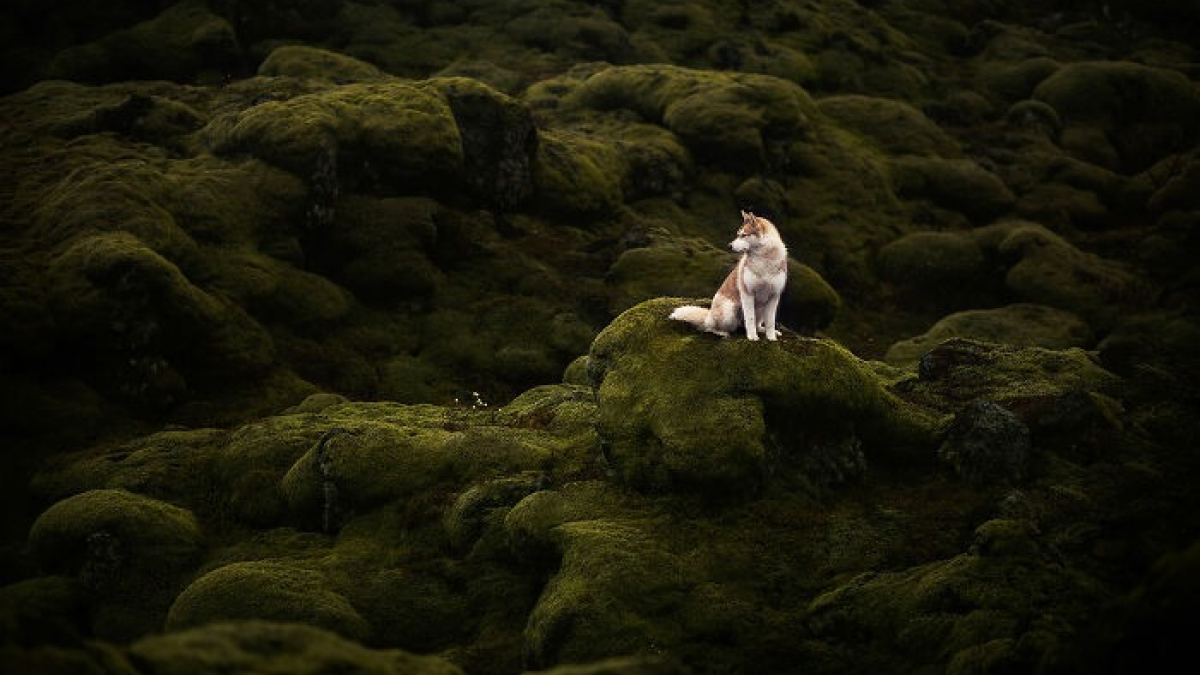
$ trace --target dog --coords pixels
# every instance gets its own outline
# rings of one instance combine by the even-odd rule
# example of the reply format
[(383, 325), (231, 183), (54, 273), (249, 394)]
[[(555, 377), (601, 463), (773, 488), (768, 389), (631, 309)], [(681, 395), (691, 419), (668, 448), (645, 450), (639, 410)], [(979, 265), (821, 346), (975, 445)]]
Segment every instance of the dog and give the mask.
[(758, 340), (758, 327), (763, 326), (767, 340), (777, 340), (776, 315), (779, 302), (787, 280), (788, 253), (775, 225), (767, 219), (742, 210), (742, 224), (730, 246), (734, 251), (742, 254), (737, 264), (716, 292), (709, 308), (689, 305), (674, 309), (668, 318), (691, 324), (698, 329), (726, 337), (737, 331), (739, 325), (744, 325), (747, 339)]

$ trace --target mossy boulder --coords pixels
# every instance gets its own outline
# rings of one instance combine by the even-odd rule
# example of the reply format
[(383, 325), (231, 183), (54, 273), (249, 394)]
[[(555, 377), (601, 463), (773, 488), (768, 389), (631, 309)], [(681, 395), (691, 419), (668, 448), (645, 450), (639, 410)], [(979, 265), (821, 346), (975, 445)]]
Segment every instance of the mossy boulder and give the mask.
[(971, 159), (947, 159), (935, 157), (904, 156), (894, 159), (892, 163), (894, 187), (899, 196), (909, 199), (926, 199), (938, 205), (958, 211), (978, 222), (986, 222), (1011, 209), (1015, 201), (1014, 195), (1001, 179)]
[(268, 333), (236, 304), (198, 288), (176, 266), (129, 233), (117, 232), (78, 238), (50, 263), (49, 299), (55, 309), (70, 320), (60, 325), (67, 343), (101, 356), (100, 362), (119, 368), (115, 378), (128, 396), (157, 405), (173, 403), (183, 384), (172, 378), (172, 371), (182, 372), (199, 381), (261, 375), (274, 360), (273, 344)]
[(1002, 345), (955, 337), (946, 340), (922, 356), (917, 365), (918, 378), (906, 380), (898, 385), (899, 392), (908, 399), (928, 402), (940, 410), (955, 410), (972, 401), (987, 398), (1019, 412), (1023, 409), (1035, 415), (1041, 403), (1057, 403), (1073, 397), (1080, 391), (1110, 396), (1118, 394), (1122, 379), (1102, 367), (1095, 356), (1079, 348), (1059, 350)]
[[(813, 643), (808, 644), (814, 657), (825, 659), (836, 652), (840, 668), (909, 671), (921, 664), (938, 663), (949, 673), (987, 672), (1000, 668), (1027, 670), (1053, 666), (1071, 658), (1062, 645), (1071, 641), (1071, 634), (1090, 619), (1077, 610), (1049, 615), (1042, 608), (1053, 597), (1056, 606), (1068, 608), (1091, 597), (1095, 590), (1052, 561), (1045, 545), (1037, 540), (1036, 529), (1026, 521), (992, 521), (982, 524), (977, 531), (978, 545), (974, 552), (900, 571), (866, 574), (814, 598), (805, 611), (804, 623), (811, 628)], [(844, 649), (858, 643), (865, 632), (891, 645), (882, 655), (873, 650)]]
[(390, 80), (394, 78), (373, 65), (343, 54), (305, 45), (285, 45), (276, 48), (262, 61), (257, 70), (258, 75), (266, 77), (289, 77), (310, 80), (322, 80), (337, 84), (343, 84), (353, 82), (376, 82)]
[(637, 65), (605, 68), (590, 76), (564, 98), (563, 105), (605, 111), (625, 109), (635, 112), (644, 120), (660, 124), (679, 136), (699, 158), (733, 168), (754, 169), (771, 162), (780, 148), (776, 147), (800, 136), (819, 113), (807, 92), (793, 82), (758, 74), (708, 72), (663, 65)]
[(345, 597), (331, 590), (324, 576), (318, 572), (282, 562), (268, 561), (251, 561), (226, 565), (207, 573), (194, 581), (174, 601), (167, 616), (166, 630), (176, 631), (218, 622), (251, 619), (302, 623), (335, 632), (348, 638), (361, 641), (369, 635), (371, 628)]
[(204, 540), (199, 522), (189, 510), (124, 490), (101, 489), (88, 491), (60, 501), (38, 516), (30, 530), (29, 545), (35, 559), (47, 570), (73, 575), (90, 591), (94, 609), (92, 629), (97, 635), (111, 639), (126, 640), (156, 629), (184, 577), (199, 560)]
[(626, 171), (624, 160), (618, 150), (599, 138), (567, 130), (548, 130), (541, 133), (533, 168), (535, 192), (534, 208), (550, 215), (558, 217), (571, 216), (596, 217), (612, 214), (623, 202), (622, 182)]
[(492, 411), (484, 404), (449, 407), (358, 404), (329, 407), (318, 420), (307, 420), (311, 446), (284, 474), (279, 485), (286, 503), (303, 525), (337, 530), (349, 515), (394, 502), (420, 501), (435, 491), (453, 492), (476, 481), (527, 471), (552, 470), (569, 472), (590, 460), (596, 441), (586, 421), (591, 418), (587, 411), (577, 411), (578, 421), (567, 425), (567, 413), (579, 396), (576, 388), (560, 384), (552, 389), (565, 393), (543, 402), (538, 413), (520, 411), (531, 405), (529, 397), (520, 397), (507, 407)]
[[(98, 489), (81, 493), (58, 502), (40, 515), (31, 528), (29, 541), (34, 557), (47, 567), (80, 573), (93, 571), (97, 574), (135, 575), (142, 572), (157, 577), (177, 573), (195, 561), (204, 539), (198, 521), (190, 511), (155, 499), (120, 489)], [(94, 535), (103, 534), (107, 543), (117, 546), (119, 557), (109, 561), (115, 566), (111, 569), (87, 568), (107, 561), (92, 559)]]
[(713, 499), (750, 497), (764, 487), (770, 474), (781, 466), (798, 466), (808, 480), (818, 485), (840, 475), (839, 466), (859, 466), (859, 450), (869, 459), (905, 457), (919, 460), (931, 449), (934, 419), (890, 394), (873, 370), (835, 342), (788, 336), (777, 342), (722, 339), (666, 318), (684, 299), (662, 298), (642, 303), (619, 316), (595, 339), (589, 357), (589, 375), (597, 394), (599, 432), (616, 475), (623, 482), (645, 490), (701, 491)]
[(133, 439), (100, 453), (93, 453), (69, 464), (36, 474), (30, 482), (30, 492), (40, 499), (59, 500), (94, 489), (122, 490), (184, 507), (201, 514), (214, 506), (203, 497), (210, 493), (214, 483), (214, 466), (219, 450), (229, 440), (225, 430), (207, 429), (166, 430)]
[(393, 301), (408, 299), (418, 303), (426, 300), (436, 291), (442, 280), (442, 272), (429, 260), (437, 239), (438, 228), (435, 219), (439, 209), (437, 202), (424, 198), (392, 198), (374, 199), (354, 195), (339, 202), (336, 224), (327, 234), (328, 244), (319, 254), (329, 276), (340, 281), (358, 296), (369, 301), (387, 298)]
[(1039, 305), (1020, 303), (999, 308), (982, 310), (969, 310), (952, 314), (938, 321), (924, 334), (895, 343), (888, 350), (884, 360), (895, 364), (912, 363), (943, 341), (953, 337), (961, 337), (1016, 346), (1033, 346), (1056, 350), (1092, 346), (1093, 334), (1088, 325), (1072, 312)]
[(952, 232), (917, 232), (906, 235), (883, 246), (878, 253), (877, 264), (881, 278), (895, 287), (906, 300), (915, 304), (927, 306), (956, 307), (979, 301), (981, 293), (988, 290), (989, 269), (982, 247), (968, 235)]
[(240, 51), (234, 29), (226, 19), (211, 12), (206, 3), (198, 0), (185, 0), (169, 7), (155, 18), (108, 34), (96, 41), (69, 48), (56, 55), (45, 72), (47, 79), (64, 79), (96, 83), (125, 79), (163, 79), (189, 82), (203, 75), (216, 80), (232, 70), (238, 63)]
[(1031, 439), (1030, 428), (1006, 407), (986, 399), (979, 399), (969, 404), (957, 413), (947, 430), (945, 438), (938, 452), (940, 459), (952, 466), (957, 475), (975, 485), (1013, 484), (1019, 481), (1026, 475)]
[[(688, 586), (679, 557), (657, 538), (650, 511), (605, 483), (585, 482), (565, 485), (562, 489), (537, 492), (519, 502), (504, 518), (512, 547), (524, 559), (557, 561), (558, 566), (532, 610), (524, 631), (526, 656), (532, 667), (541, 668), (564, 662), (580, 662), (642, 652), (656, 645), (665, 646), (677, 643), (681, 636), (678, 624), (667, 617), (684, 599)], [(600, 604), (591, 600), (600, 597), (607, 599)]]
[(523, 203), (533, 192), (533, 165), (537, 156), (538, 134), (531, 111), (525, 104), (479, 81), (466, 77), (442, 77), (429, 80), (428, 85), (438, 91), (448, 102), (458, 127), (462, 143), (465, 177), (468, 188), (485, 204), (501, 211), (511, 211)]
[(1097, 330), (1105, 330), (1116, 320), (1124, 306), (1150, 291), (1150, 286), (1122, 264), (1079, 249), (1060, 236), (1037, 224), (1019, 221), (1010, 221), (976, 231), (973, 235), (986, 248), (993, 248), (1001, 260), (1016, 261), (1007, 268), (1004, 279), (1005, 286), (1020, 301), (1047, 305), (1072, 312), (1083, 318)]
[(143, 638), (130, 646), (129, 652), (137, 662), (163, 675), (183, 675), (196, 672), (286, 672), (298, 675), (316, 675), (334, 670), (351, 675), (462, 675), (462, 670), (437, 656), (421, 656), (398, 650), (374, 650), (329, 630), (297, 623), (250, 620), (223, 622)]
[(953, 158), (962, 154), (956, 142), (934, 122), (919, 110), (903, 101), (859, 95), (840, 95), (822, 98), (817, 106), (821, 113), (839, 125), (874, 142), (884, 151), (890, 154), (946, 157)]
[(335, 195), (344, 186), (393, 194), (413, 194), (425, 191), (452, 191), (449, 186), (459, 185), (463, 164), (462, 139), (449, 103), (434, 87), (397, 82), (347, 84), (282, 100), (272, 100), (215, 118), (199, 133), (205, 144), (220, 156), (250, 154), (291, 172), (320, 189)]
[[(1068, 130), (1073, 127), (1090, 128), (1100, 133), (1097, 140), (1114, 148), (1122, 167), (1127, 172), (1140, 171), (1166, 156), (1193, 145), (1200, 135), (1200, 87), (1178, 71), (1122, 61), (1077, 62), (1064, 66), (1038, 85), (1030, 97), (1049, 104), (1056, 110)], [(1071, 149), (1068, 138), (1064, 138), (1064, 145)], [(1088, 148), (1080, 147), (1081, 152), (1091, 152)]]

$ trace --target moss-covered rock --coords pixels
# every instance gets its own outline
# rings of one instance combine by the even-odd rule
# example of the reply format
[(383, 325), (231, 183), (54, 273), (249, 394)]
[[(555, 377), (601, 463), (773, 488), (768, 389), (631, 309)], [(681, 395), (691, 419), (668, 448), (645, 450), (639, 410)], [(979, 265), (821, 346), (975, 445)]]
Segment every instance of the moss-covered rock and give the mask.
[(1127, 172), (1139, 171), (1181, 148), (1190, 147), (1200, 135), (1200, 87), (1179, 72), (1130, 62), (1107, 61), (1075, 63), (1065, 66), (1041, 83), (1033, 92), (1032, 98), (1046, 102), (1054, 108), (1068, 127), (1092, 128), (1099, 132), (1103, 141), (1112, 145)]
[(1030, 432), (1028, 426), (1007, 408), (986, 399), (980, 399), (969, 404), (957, 413), (947, 430), (945, 438), (938, 452), (939, 458), (951, 465), (960, 477), (976, 485), (1009, 484), (1017, 482), (1027, 474), (1026, 464), (1030, 453)]
[(930, 448), (933, 419), (893, 397), (869, 367), (832, 341), (787, 337), (776, 344), (717, 338), (668, 320), (667, 315), (684, 300), (667, 298), (647, 301), (625, 312), (596, 338), (589, 356), (589, 375), (597, 392), (599, 429), (615, 471), (622, 481), (649, 490), (699, 490), (716, 499), (749, 497), (765, 485), (768, 476), (780, 466), (801, 466), (806, 478), (817, 484), (838, 478), (837, 465), (856, 465), (860, 445), (868, 458), (894, 456), (922, 457)]
[(214, 505), (204, 498), (212, 491), (216, 453), (228, 441), (228, 434), (224, 430), (208, 428), (189, 430), (166, 430), (130, 440), (105, 451), (87, 456), (51, 471), (44, 471), (34, 476), (29, 489), (41, 499), (56, 501), (94, 489), (121, 490), (182, 506), (199, 513), (208, 512)]
[(902, 237), (883, 246), (878, 253), (879, 277), (895, 286), (905, 299), (919, 306), (955, 307), (978, 301), (988, 292), (989, 271), (982, 247), (968, 235), (952, 232), (917, 232)]
[(102, 489), (85, 492), (68, 498), (50, 507), (36, 519), (30, 531), (29, 544), (35, 558), (45, 569), (75, 575), (91, 592), (95, 608), (92, 629), (97, 635), (111, 639), (126, 640), (153, 630), (159, 625), (184, 576), (199, 559), (204, 539), (199, 523), (191, 511), (141, 495), (121, 490)]
[(794, 83), (763, 75), (728, 73), (709, 73), (670, 66), (655, 65), (606, 68), (589, 77), (564, 99), (564, 104), (604, 111), (623, 108), (637, 113), (644, 120), (661, 124), (677, 135), (701, 158), (734, 168), (753, 169), (777, 159), (778, 145), (801, 134), (818, 114), (814, 104), (805, 91)]
[[(836, 653), (841, 667), (909, 670), (919, 663), (942, 663), (949, 672), (962, 673), (1006, 667), (1033, 669), (1069, 662), (1070, 656), (1063, 647), (1075, 625), (1087, 618), (1076, 609), (1050, 616), (1040, 608), (1052, 598), (1066, 609), (1092, 595), (1095, 590), (1049, 561), (1045, 547), (1038, 545), (1026, 523), (993, 521), (980, 526), (989, 542), (999, 537), (1005, 544), (896, 572), (864, 575), (815, 598), (806, 609), (805, 624), (811, 627), (814, 642), (807, 645), (815, 658), (827, 659)], [(892, 645), (885, 653), (844, 649), (864, 630)], [(1015, 546), (1012, 537), (1021, 538), (1027, 545)]]
[(956, 142), (921, 111), (902, 101), (858, 95), (827, 96), (818, 102), (818, 109), (827, 117), (856, 134), (869, 138), (889, 154), (929, 156), (952, 158), (961, 154)]
[(533, 177), (535, 188), (535, 208), (551, 215), (595, 217), (611, 214), (624, 200), (621, 185), (626, 170), (623, 159), (617, 150), (601, 140), (583, 134), (565, 131), (546, 131), (541, 134), (533, 169)]
[(894, 364), (912, 363), (940, 343), (953, 337), (960, 337), (1015, 346), (1033, 346), (1056, 350), (1078, 347), (1089, 348), (1093, 340), (1093, 333), (1086, 323), (1070, 312), (1039, 305), (1019, 303), (995, 309), (962, 311), (945, 317), (937, 322), (924, 334), (895, 343), (887, 351), (885, 360)]
[(992, 246), (1002, 259), (1017, 261), (1006, 270), (1004, 283), (1020, 301), (1042, 304), (1070, 311), (1082, 317), (1098, 331), (1109, 327), (1120, 312), (1120, 307), (1149, 290), (1148, 285), (1121, 264), (1078, 249), (1061, 237), (1036, 224), (1014, 221), (989, 227), (976, 232), (974, 236), (988, 248)]
[(444, 77), (430, 80), (429, 84), (445, 97), (454, 115), (462, 142), (465, 178), (467, 185), (483, 203), (500, 211), (512, 211), (533, 193), (533, 165), (537, 156), (538, 132), (529, 109), (522, 103), (479, 81), (465, 77)]
[(330, 630), (293, 623), (262, 621), (231, 621), (146, 637), (130, 646), (130, 653), (137, 661), (164, 675), (182, 675), (198, 671), (284, 672), (315, 675), (333, 670), (354, 675), (462, 675), (459, 668), (436, 656), (420, 656), (398, 650), (371, 650)]
[(986, 222), (1007, 211), (1013, 206), (1015, 198), (1011, 191), (996, 175), (970, 159), (950, 159), (908, 156), (895, 159), (892, 164), (896, 191), (900, 196), (912, 199), (927, 199), (939, 205), (959, 211), (974, 220)]
[(274, 359), (271, 337), (238, 306), (194, 286), (178, 267), (128, 233), (120, 232), (79, 238), (50, 264), (50, 303), (70, 321), (60, 326), (68, 343), (101, 357), (100, 363), (120, 369), (115, 373), (105, 373), (128, 398), (159, 408), (176, 402), (184, 385), (177, 372), (185, 373), (199, 380), (261, 375)]
[(198, 578), (181, 593), (171, 606), (166, 622), (167, 630), (181, 630), (219, 622), (252, 619), (301, 623), (335, 632), (348, 638), (361, 641), (370, 634), (370, 626), (344, 597), (330, 589), (327, 581), (320, 573), (282, 562), (254, 561), (223, 566)]
[(262, 61), (257, 70), (258, 75), (266, 77), (290, 77), (311, 80), (321, 80), (337, 84), (343, 84), (353, 82), (376, 82), (389, 80), (394, 78), (373, 65), (343, 54), (305, 45), (284, 45), (275, 49)]
[(906, 398), (931, 402), (939, 409), (954, 410), (970, 402), (984, 397), (1011, 408), (1040, 401), (1053, 401), (1078, 390), (1112, 395), (1119, 389), (1121, 379), (1098, 364), (1096, 357), (1081, 349), (1049, 350), (1036, 347), (1016, 347), (976, 341), (958, 337), (948, 339), (922, 356), (918, 364), (918, 379), (903, 381), (898, 388)]
[[(525, 471), (554, 470), (569, 473), (589, 461), (596, 441), (590, 429), (588, 410), (569, 412), (576, 404), (578, 394), (564, 394), (535, 405), (523, 396), (500, 410), (489, 410), (486, 404), (443, 408), (431, 406), (349, 405), (328, 409), (322, 417), (317, 438), (309, 437), (311, 446), (287, 471), (279, 486), (291, 510), (307, 525), (335, 531), (349, 515), (390, 502), (404, 503), (421, 499), (437, 489), (453, 491), (479, 480)], [(553, 391), (571, 392), (572, 388), (562, 384)]]
[[(64, 499), (51, 507), (38, 517), (30, 531), (30, 545), (36, 558), (47, 567), (81, 573), (112, 574), (120, 575), (150, 573), (154, 576), (169, 575), (195, 561), (203, 539), (198, 521), (190, 511), (141, 495), (118, 489), (92, 490)], [(119, 556), (111, 560), (94, 559), (92, 545), (93, 535), (103, 534), (107, 544), (116, 545), (120, 550), (107, 550)], [(112, 569), (90, 568), (107, 562), (114, 563)], [(157, 568), (159, 574), (151, 573)]]
[(214, 119), (199, 133), (206, 144), (218, 155), (249, 154), (279, 166), (336, 195), (339, 185), (355, 186), (364, 191), (381, 191), (392, 194), (413, 194), (426, 190), (443, 191), (456, 183), (463, 166), (462, 139), (449, 103), (434, 88), (399, 82), (349, 84), (283, 100), (272, 100)]
[(119, 79), (164, 79), (191, 81), (202, 75), (215, 81), (236, 67), (240, 54), (235, 31), (226, 19), (211, 12), (204, 1), (185, 0), (169, 7), (155, 18), (106, 35), (94, 42), (69, 48), (59, 53), (47, 68), (47, 79), (64, 79), (91, 82), (107, 82)]
[(442, 273), (428, 258), (437, 238), (436, 215), (439, 209), (437, 203), (425, 198), (398, 198), (372, 199), (364, 197), (350, 197), (339, 202), (336, 225), (327, 232), (328, 245), (318, 253), (329, 276), (341, 281), (359, 297), (368, 300), (389, 299), (395, 302), (403, 298), (418, 302), (428, 299), (441, 283)]
[[(643, 508), (603, 483), (590, 482), (566, 485), (562, 490), (537, 492), (519, 502), (504, 518), (509, 539), (518, 554), (529, 561), (544, 556), (561, 562), (532, 610), (525, 628), (525, 652), (530, 665), (539, 668), (562, 662), (579, 662), (646, 651), (656, 644), (668, 645), (679, 641), (679, 627), (664, 616), (682, 601), (687, 586), (678, 557), (656, 539)], [(599, 597), (607, 598), (602, 604), (589, 600)]]

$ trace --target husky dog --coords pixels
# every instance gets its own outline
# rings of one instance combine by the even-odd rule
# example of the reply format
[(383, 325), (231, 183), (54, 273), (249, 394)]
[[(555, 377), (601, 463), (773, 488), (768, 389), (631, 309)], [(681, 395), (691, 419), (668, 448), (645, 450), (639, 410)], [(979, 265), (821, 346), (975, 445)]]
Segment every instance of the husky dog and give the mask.
[(740, 323), (744, 325), (748, 340), (758, 340), (758, 326), (764, 327), (767, 340), (776, 340), (776, 310), (786, 283), (788, 254), (775, 226), (767, 219), (742, 210), (742, 224), (730, 246), (734, 251), (742, 254), (737, 264), (714, 295), (710, 308), (687, 306), (676, 308), (668, 318), (689, 323), (697, 328), (726, 337), (737, 330)]

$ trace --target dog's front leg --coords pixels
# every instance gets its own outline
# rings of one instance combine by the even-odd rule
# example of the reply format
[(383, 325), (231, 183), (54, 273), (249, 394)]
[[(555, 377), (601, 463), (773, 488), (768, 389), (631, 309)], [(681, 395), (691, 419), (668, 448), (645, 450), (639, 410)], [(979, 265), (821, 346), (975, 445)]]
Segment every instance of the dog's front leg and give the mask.
[(752, 294), (748, 293), (743, 290), (740, 297), (747, 340), (758, 340), (757, 322), (754, 299)]
[(776, 330), (776, 315), (777, 309), (780, 299), (780, 295), (773, 295), (766, 304), (764, 310), (765, 335), (768, 340), (777, 340), (778, 336)]

